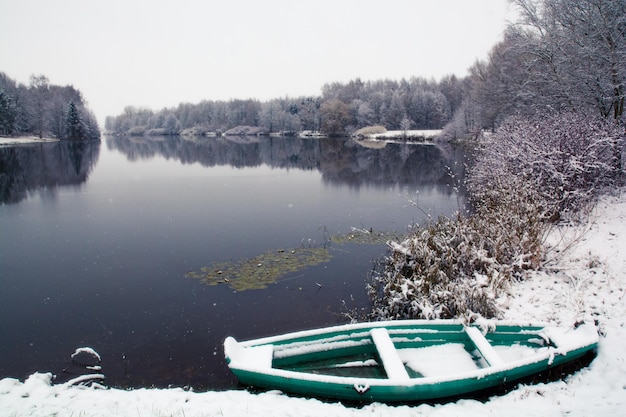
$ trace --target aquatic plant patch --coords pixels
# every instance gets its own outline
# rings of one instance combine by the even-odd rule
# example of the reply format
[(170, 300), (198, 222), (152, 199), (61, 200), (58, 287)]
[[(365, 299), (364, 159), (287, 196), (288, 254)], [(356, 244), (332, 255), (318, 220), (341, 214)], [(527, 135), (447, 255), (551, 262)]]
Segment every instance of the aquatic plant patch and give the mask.
[[(269, 285), (277, 282), (288, 275), (323, 263), (329, 262), (332, 258), (329, 248), (334, 244), (343, 244), (347, 243), (360, 244), (384, 244), (391, 239), (398, 239), (399, 235), (389, 232), (378, 232), (371, 229), (364, 229), (352, 228), (349, 233), (329, 236), (324, 229), (325, 239), (323, 246), (319, 247), (303, 245), (299, 248), (271, 250), (254, 257), (241, 259), (228, 262), (217, 262), (209, 266), (203, 267), (198, 271), (190, 271), (184, 275), (188, 278), (194, 278), (205, 284), (210, 285), (226, 284), (235, 291), (256, 290), (265, 289)], [(315, 241), (307, 240), (307, 243)]]
[(240, 291), (260, 289), (265, 289), (268, 285), (276, 282), (281, 278), (305, 268), (330, 261), (332, 257), (327, 248), (300, 248), (298, 249), (268, 251), (255, 257), (243, 259), (231, 262), (219, 262), (207, 267), (202, 267), (199, 272), (192, 271), (187, 273), (186, 277), (198, 279), (204, 284), (211, 285), (226, 284), (236, 291)]

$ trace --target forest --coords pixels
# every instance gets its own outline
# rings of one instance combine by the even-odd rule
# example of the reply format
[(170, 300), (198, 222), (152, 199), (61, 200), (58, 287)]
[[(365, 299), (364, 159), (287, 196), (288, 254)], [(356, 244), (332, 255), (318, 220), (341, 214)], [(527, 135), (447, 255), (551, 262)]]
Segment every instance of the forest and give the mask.
[(100, 140), (100, 130), (95, 116), (87, 107), (80, 91), (72, 86), (60, 86), (51, 84), (45, 75), (31, 75), (29, 85), (18, 83), (0, 71), (0, 135), (32, 135), (40, 137), (50, 137), (60, 139), (83, 140)]
[(494, 46), (486, 59), (477, 61), (469, 68), (466, 76), (447, 75), (438, 80), (415, 77), (398, 80), (363, 80), (356, 78), (347, 82), (333, 82), (323, 85), (319, 96), (290, 98), (284, 97), (262, 102), (254, 99), (222, 101), (205, 100), (199, 103), (181, 103), (176, 107), (157, 110), (127, 106), (121, 115), (107, 117), (105, 127), (109, 133), (134, 135), (153, 134), (204, 134), (237, 133), (274, 133), (291, 134), (302, 131), (317, 131), (330, 135), (346, 135), (364, 127), (379, 125), (389, 130), (405, 129), (444, 129), (444, 136), (452, 139), (477, 136), (484, 131), (495, 131), (510, 116), (530, 116), (576, 109), (619, 121), (623, 121), (626, 71), (625, 40), (626, 8), (624, 0), (586, 0), (581, 2), (569, 0), (513, 0), (513, 4), (519, 12), (519, 19), (508, 26), (501, 41)]
[(399, 81), (391, 80), (363, 81), (358, 78), (347, 83), (335, 82), (322, 86), (322, 95), (296, 98), (284, 97), (263, 102), (254, 99), (222, 101), (205, 100), (197, 104), (183, 103), (174, 108), (166, 108), (156, 111), (146, 108), (127, 106), (121, 115), (106, 117), (105, 128), (107, 132), (118, 134), (141, 135), (169, 135), (184, 134), (207, 135), (237, 133), (267, 134), (278, 133), (288, 136), (303, 131), (323, 132), (328, 135), (346, 135), (360, 128), (373, 125), (382, 125), (389, 129), (413, 128), (418, 129), (438, 129), (448, 123), (460, 100), (455, 96), (459, 81), (456, 76), (451, 75), (438, 82), (417, 77)]

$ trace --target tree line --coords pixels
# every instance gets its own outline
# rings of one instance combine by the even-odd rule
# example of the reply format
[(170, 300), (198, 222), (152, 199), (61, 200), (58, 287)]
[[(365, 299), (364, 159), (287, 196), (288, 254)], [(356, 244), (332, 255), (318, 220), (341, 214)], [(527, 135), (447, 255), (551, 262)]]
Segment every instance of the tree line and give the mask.
[(363, 127), (381, 125), (389, 130), (426, 129), (444, 129), (444, 135), (450, 138), (477, 136), (486, 129), (494, 131), (511, 116), (529, 116), (581, 109), (619, 122), (623, 122), (626, 87), (626, 2), (622, 0), (510, 0), (519, 12), (519, 19), (508, 26), (502, 40), (493, 47), (486, 59), (475, 62), (464, 78), (449, 74), (437, 81), (416, 77), (409, 79), (364, 81), (358, 78), (347, 82), (335, 82), (323, 85), (319, 96), (291, 98), (285, 97), (263, 102), (256, 100), (205, 101), (195, 104), (186, 103), (157, 111), (129, 106), (120, 115), (107, 117), (105, 127), (110, 132), (118, 134), (177, 134), (183, 132), (198, 134), (227, 132), (239, 126), (249, 126), (257, 129), (234, 131), (257, 133), (287, 133), (308, 130), (340, 135), (349, 134)]
[(7, 135), (22, 135), (29, 134), (41, 137), (51, 137), (61, 139), (88, 140), (100, 140), (100, 130), (95, 116), (88, 108), (79, 90), (71, 86), (62, 86), (51, 84), (45, 75), (31, 75), (29, 85), (18, 83), (0, 71), (0, 134)]
[(383, 125), (390, 129), (400, 129), (403, 122), (417, 129), (440, 129), (449, 121), (458, 101), (454, 95), (447, 96), (446, 92), (454, 94), (454, 88), (449, 88), (458, 82), (456, 77), (452, 75), (438, 82), (421, 78), (397, 81), (392, 80), (364, 81), (358, 78), (345, 83), (331, 83), (323, 86), (321, 96), (285, 97), (262, 102), (255, 99), (222, 101), (205, 100), (197, 104), (183, 103), (174, 108), (165, 108), (158, 111), (128, 105), (120, 115), (107, 117), (104, 128), (111, 133), (136, 135), (149, 134), (177, 134), (183, 131), (197, 134), (224, 133), (239, 126), (257, 127), (253, 132), (272, 133), (278, 132), (286, 134), (304, 131), (318, 131), (328, 134), (343, 135), (363, 127), (373, 125)]

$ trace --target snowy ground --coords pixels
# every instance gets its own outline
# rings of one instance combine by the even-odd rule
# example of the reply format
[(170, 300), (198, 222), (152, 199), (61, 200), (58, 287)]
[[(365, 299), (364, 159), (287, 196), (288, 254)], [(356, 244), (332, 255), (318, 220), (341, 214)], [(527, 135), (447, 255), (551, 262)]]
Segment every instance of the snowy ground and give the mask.
[(439, 130), (393, 130), (387, 132), (368, 135), (367, 138), (371, 140), (385, 141), (389, 143), (405, 143), (412, 140), (423, 141), (430, 141), (439, 135), (443, 131)]
[(34, 143), (38, 143), (55, 142), (59, 141), (58, 139), (48, 138), (41, 138), (33, 136), (23, 137), (0, 137), (0, 146), (8, 146), (28, 144)]
[(561, 381), (543, 384), (521, 386), (505, 395), (493, 397), (488, 401), (462, 400), (441, 405), (391, 406), (376, 403), (359, 408), (290, 397), (274, 392), (256, 395), (243, 391), (192, 393), (181, 389), (161, 390), (140, 389), (129, 391), (58, 385), (51, 385), (51, 374), (35, 374), (24, 382), (7, 378), (0, 381), (0, 416), (298, 416), (445, 416), (622, 416), (626, 405), (626, 299), (626, 252), (623, 248), (626, 241), (626, 196), (602, 199), (589, 225), (583, 228), (556, 230), (551, 234), (551, 241), (562, 245), (575, 239), (576, 244), (560, 254), (550, 274), (540, 273), (511, 288), (511, 297), (502, 301), (507, 308), (507, 319), (517, 320), (550, 321), (560, 324), (570, 324), (579, 319), (596, 321), (602, 334), (598, 355), (590, 366)]

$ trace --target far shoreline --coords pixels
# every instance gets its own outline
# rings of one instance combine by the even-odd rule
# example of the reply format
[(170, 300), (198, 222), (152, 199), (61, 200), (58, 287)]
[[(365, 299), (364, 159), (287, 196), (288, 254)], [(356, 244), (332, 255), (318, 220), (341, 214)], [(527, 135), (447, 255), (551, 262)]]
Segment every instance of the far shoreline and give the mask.
[(0, 136), (0, 147), (7, 147), (11, 146), (29, 144), (44, 143), (48, 143), (59, 142), (59, 139), (46, 137), (40, 138), (37, 136), (22, 136), (10, 137)]

